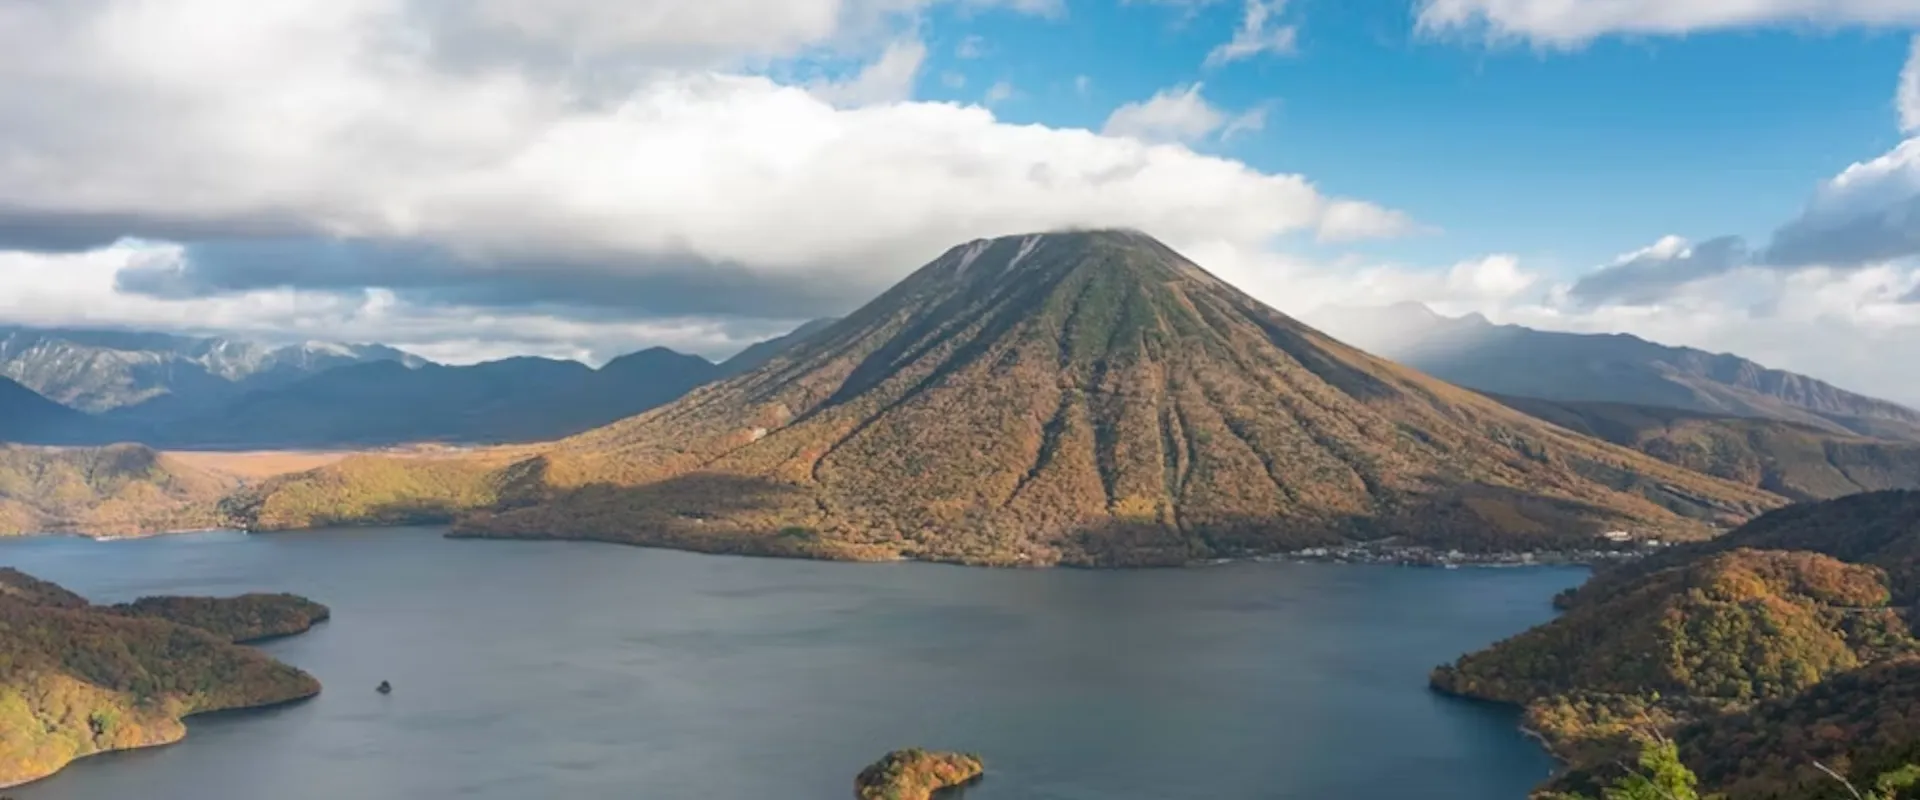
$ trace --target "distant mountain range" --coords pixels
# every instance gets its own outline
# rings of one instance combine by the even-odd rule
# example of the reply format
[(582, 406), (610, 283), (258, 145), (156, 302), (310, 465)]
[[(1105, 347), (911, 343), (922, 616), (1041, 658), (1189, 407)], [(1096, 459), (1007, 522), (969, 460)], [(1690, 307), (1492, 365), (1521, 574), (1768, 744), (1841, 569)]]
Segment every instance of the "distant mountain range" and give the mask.
[(619, 357), (596, 370), (574, 361), (524, 357), (464, 366), (442, 366), (387, 346), (312, 344), (277, 349), (225, 340), (97, 331), (9, 331), (6, 368), (39, 378), (41, 387), (100, 413), (85, 415), (14, 381), (0, 377), (0, 440), (41, 444), (99, 444), (130, 440), (163, 447), (210, 448), (375, 446), (411, 442), (523, 442), (560, 438), (631, 416), (676, 399), (701, 384), (756, 368), (825, 326), (825, 320), (753, 346), (721, 364), (658, 347)]
[(702, 358), (656, 348), (621, 357), (596, 370), (578, 362), (537, 358), (517, 358), (459, 367), (432, 364), (411, 368), (390, 360), (337, 368), (279, 388), (249, 393), (207, 415), (180, 420), (152, 431), (142, 440), (185, 445), (235, 447), (374, 445), (432, 441), (479, 442), (523, 442), (559, 438), (637, 414), (675, 399), (718, 376), (720, 367)]
[(187, 337), (156, 333), (95, 330), (0, 327), (0, 375), (15, 381), (56, 402), (89, 413), (130, 410), (155, 402), (146, 417), (178, 416), (182, 409), (206, 409), (250, 391), (281, 386), (335, 367), (377, 361), (391, 361), (414, 367), (427, 363), (424, 359), (383, 345), (351, 345), (317, 342), (281, 347), (231, 339)]
[(1323, 309), (1308, 316), (1309, 321), (1336, 337), (1447, 381), (1473, 389), (1505, 395), (1574, 402), (1610, 402), (1795, 422), (1831, 432), (1920, 441), (1920, 411), (1855, 393), (1803, 375), (1768, 368), (1738, 356), (1657, 344), (1634, 336), (1547, 332), (1514, 325), (1494, 325), (1481, 315), (1447, 318), (1418, 303), (1376, 308)]
[(476, 458), (360, 460), (262, 485), (231, 507), (250, 528), (292, 527), (366, 519), (392, 520), (406, 508), (461, 518), (460, 535), (590, 538), (707, 550), (839, 558), (911, 558), (985, 564), (1155, 565), (1389, 536), (1448, 547), (1507, 550), (1591, 542), (1599, 532), (1621, 528), (1694, 538), (1783, 502), (1773, 494), (1709, 477), (1539, 421), (1493, 401), (1348, 347), (1259, 303), (1144, 234), (1108, 230), (980, 240), (956, 247), (862, 308), (753, 371), (702, 388), (662, 408), (563, 441), (484, 456), (517, 460), (489, 466)]
[(84, 414), (54, 402), (10, 379), (0, 377), (0, 442), (55, 435), (62, 432), (85, 428), (90, 421)]

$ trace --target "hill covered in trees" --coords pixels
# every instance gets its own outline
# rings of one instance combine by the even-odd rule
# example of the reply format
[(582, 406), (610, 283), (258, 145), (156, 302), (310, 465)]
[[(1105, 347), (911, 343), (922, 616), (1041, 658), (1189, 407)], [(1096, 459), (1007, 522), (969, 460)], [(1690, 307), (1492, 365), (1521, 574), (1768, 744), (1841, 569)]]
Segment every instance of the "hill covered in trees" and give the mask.
[(326, 606), (296, 595), (255, 593), (228, 598), (155, 596), (141, 598), (131, 603), (118, 604), (102, 610), (125, 617), (160, 619), (204, 630), (233, 643), (247, 643), (302, 633), (331, 616)]
[(1907, 657), (1885, 661), (1840, 674), (1796, 694), (1763, 703), (1681, 729), (1675, 737), (1684, 758), (1708, 785), (1724, 787), (1731, 796), (1759, 800), (1841, 800), (1852, 795), (1815, 765), (1820, 764), (1850, 777), (1861, 789), (1871, 785), (1871, 778), (1920, 762), (1920, 658)]
[[(1515, 549), (1585, 543), (1600, 531), (1623, 528), (1696, 539), (1783, 501), (1770, 493), (1713, 479), (1540, 422), (1487, 399), (1349, 348), (1253, 300), (1144, 234), (1108, 231), (1011, 237), (957, 246), (863, 308), (750, 373), (699, 389), (669, 406), (538, 449), (537, 455), (496, 471), (459, 529), (464, 535), (577, 537), (713, 550), (852, 557), (903, 557), (985, 564), (1158, 564), (1386, 537), (1474, 549)], [(281, 527), (348, 520), (359, 503), (328, 500), (339, 479), (323, 471), (278, 483), (249, 507), (273, 508), (276, 493), (299, 493), (304, 515), (262, 517), (259, 524)]]
[[(186, 735), (181, 719), (191, 714), (277, 704), (310, 697), (320, 691), (320, 684), (307, 674), (231, 641), (239, 627), (217, 633), (167, 619), (178, 616), (216, 625), (250, 618), (266, 606), (325, 610), (301, 598), (217, 600), (154, 599), (142, 610), (97, 607), (57, 586), (11, 570), (0, 570), (0, 788), (43, 778), (76, 759), (102, 752), (171, 743)], [(177, 607), (192, 607), (189, 613), (173, 614)]]
[(69, 449), (0, 445), (0, 535), (76, 532), (100, 535), (122, 535), (215, 527), (222, 523), (218, 502), (238, 485), (237, 479), (137, 445)]
[(1571, 767), (1559, 785), (1587, 789), (1617, 769), (1641, 738), (1652, 733), (1673, 737), (1707, 789), (1727, 791), (1734, 800), (1816, 800), (1845, 790), (1813, 763), (1866, 779), (1920, 760), (1920, 709), (1895, 682), (1912, 675), (1920, 644), (1914, 637), (1915, 553), (1920, 551), (1920, 492), (1881, 492), (1778, 509), (1714, 541), (1674, 548), (1641, 562), (1601, 572), (1580, 589), (1562, 597), (1563, 617), (1435, 670), (1432, 684), (1441, 691), (1526, 707), (1527, 726), (1540, 733)]
[(1649, 559), (1603, 570), (1576, 591), (1563, 598), (1563, 606), (1575, 605), (1614, 593), (1648, 573), (1740, 548), (1815, 552), (1852, 563), (1872, 565), (1884, 570), (1896, 605), (1920, 604), (1920, 491), (1887, 491), (1861, 494), (1820, 502), (1798, 504), (1767, 513), (1720, 538), (1676, 547)]

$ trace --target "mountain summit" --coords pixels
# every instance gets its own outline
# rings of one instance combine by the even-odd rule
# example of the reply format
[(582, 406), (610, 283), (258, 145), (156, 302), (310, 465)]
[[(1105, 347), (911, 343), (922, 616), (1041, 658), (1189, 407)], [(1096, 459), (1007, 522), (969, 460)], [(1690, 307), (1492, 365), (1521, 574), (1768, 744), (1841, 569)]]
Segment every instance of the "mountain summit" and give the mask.
[(1582, 541), (1614, 527), (1684, 535), (1776, 505), (1778, 497), (1705, 477), (1547, 425), (1482, 397), (1357, 351), (1266, 307), (1142, 233), (1103, 231), (1026, 235), (958, 245), (855, 313), (750, 373), (700, 389), (661, 409), (557, 443), (491, 479), (502, 504), (462, 523), (472, 535), (585, 537), (706, 549), (1002, 563), (1146, 564), (1393, 536), (1451, 546), (1505, 548)]

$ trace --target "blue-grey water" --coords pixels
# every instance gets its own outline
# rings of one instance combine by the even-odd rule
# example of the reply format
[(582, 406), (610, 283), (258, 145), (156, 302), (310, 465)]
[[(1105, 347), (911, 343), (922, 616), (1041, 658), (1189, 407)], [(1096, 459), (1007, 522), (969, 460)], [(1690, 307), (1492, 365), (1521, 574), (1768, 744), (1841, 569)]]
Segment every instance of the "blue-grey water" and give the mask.
[(1584, 577), (1579, 569), (1443, 570), (1373, 566), (1249, 564), (1161, 572), (1005, 571), (916, 564), (858, 565), (708, 556), (598, 544), (450, 541), (427, 528), (248, 535), (217, 533), (117, 542), (48, 538), (0, 542), (0, 560), (107, 602), (147, 595), (293, 590), (330, 604), (335, 619), (303, 636), (271, 642), (264, 649), (315, 674), (327, 688), (315, 701), (280, 709), (192, 720), (184, 744), (81, 761), (51, 779), (12, 791), (21, 800), (320, 800), (397, 798), (732, 800), (844, 800), (858, 768), (890, 749), (910, 745), (979, 751), (989, 761), (989, 779), (964, 793), (967, 800), (1398, 800), (1517, 800), (1553, 766), (1518, 730), (1512, 712), (1431, 695), (1424, 686), (1429, 667), (1550, 618), (1549, 597)]

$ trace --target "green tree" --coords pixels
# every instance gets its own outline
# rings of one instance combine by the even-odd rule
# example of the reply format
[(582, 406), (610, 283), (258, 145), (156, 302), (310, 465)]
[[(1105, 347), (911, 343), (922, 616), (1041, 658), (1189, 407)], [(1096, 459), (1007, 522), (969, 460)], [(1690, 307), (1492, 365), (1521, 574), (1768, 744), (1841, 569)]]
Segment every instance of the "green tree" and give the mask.
[(1681, 762), (1677, 746), (1672, 742), (1663, 738), (1644, 745), (1638, 760), (1639, 770), (1633, 770), (1602, 792), (1603, 800), (1701, 800), (1697, 790), (1698, 780), (1696, 775)]

